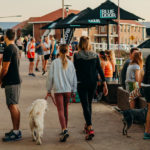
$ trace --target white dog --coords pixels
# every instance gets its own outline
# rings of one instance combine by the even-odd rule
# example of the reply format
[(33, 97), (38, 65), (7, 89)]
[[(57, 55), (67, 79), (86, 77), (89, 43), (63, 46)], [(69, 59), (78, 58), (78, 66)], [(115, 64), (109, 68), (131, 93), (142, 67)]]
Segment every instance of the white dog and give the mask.
[(45, 111), (46, 113), (48, 106), (46, 105), (48, 105), (46, 100), (42, 99), (38, 99), (36, 100), (35, 100), (32, 104), (29, 115), (29, 122), (30, 128), (32, 133), (33, 141), (36, 141), (36, 144), (41, 145), (42, 143), (41, 138), (43, 134), (44, 124), (44, 119)]

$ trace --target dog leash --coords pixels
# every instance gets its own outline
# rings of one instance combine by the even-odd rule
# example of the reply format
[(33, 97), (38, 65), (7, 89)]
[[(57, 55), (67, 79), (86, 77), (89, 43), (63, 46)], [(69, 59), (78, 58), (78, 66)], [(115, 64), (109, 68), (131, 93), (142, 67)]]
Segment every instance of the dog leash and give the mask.
[(52, 96), (47, 96), (46, 95), (45, 100), (49, 99), (47, 98), (50, 97), (52, 100), (55, 106), (56, 106), (56, 102), (53, 96), (51, 95)]

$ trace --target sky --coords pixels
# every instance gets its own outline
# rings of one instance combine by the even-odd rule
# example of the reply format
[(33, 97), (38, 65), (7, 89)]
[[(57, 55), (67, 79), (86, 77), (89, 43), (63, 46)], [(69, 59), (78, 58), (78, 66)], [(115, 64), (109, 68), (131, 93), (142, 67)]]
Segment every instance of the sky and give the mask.
[[(42, 16), (53, 11), (58, 9), (62, 7), (62, 0), (0, 0), (1, 4), (0, 12), (0, 22), (7, 22), (12, 21), (14, 22), (19, 21), (20, 22), (25, 20), (29, 18), (30, 17), (37, 17)], [(121, 7), (141, 17), (145, 19), (145, 21), (150, 21), (150, 0), (120, 0), (120, 7)], [(72, 5), (70, 8), (72, 9), (81, 10), (82, 10), (88, 7), (95, 8), (105, 1), (106, 0), (64, 0), (65, 2), (65, 4)], [(23, 17), (15, 18), (1, 18), (1, 17), (10, 16), (17, 16), (15, 15), (20, 15)], [(110, 0), (117, 4), (118, 2), (118, 0)]]

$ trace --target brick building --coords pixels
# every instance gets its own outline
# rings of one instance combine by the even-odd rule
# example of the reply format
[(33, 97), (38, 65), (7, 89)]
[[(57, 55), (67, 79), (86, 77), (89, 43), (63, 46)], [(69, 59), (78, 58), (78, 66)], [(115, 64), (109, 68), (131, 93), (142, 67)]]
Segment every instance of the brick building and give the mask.
[[(62, 17), (62, 9), (58, 9), (58, 10), (52, 12), (41, 17), (39, 17), (28, 23), (32, 23), (33, 25), (33, 35), (37, 41), (46, 31), (47, 30), (41, 30), (40, 28), (57, 19), (61, 17)], [(61, 37), (61, 30), (57, 29), (58, 30), (51, 30), (52, 34), (55, 34), (56, 38), (56, 39), (60, 39)], [(76, 14), (80, 12), (77, 10), (69, 10), (68, 15), (72, 13)], [(65, 18), (67, 15), (67, 13), (65, 9)], [(77, 31), (77, 32), (81, 32), (81, 29)]]
[[(137, 45), (143, 42), (146, 38), (146, 27), (138, 22), (137, 21), (129, 20), (120, 20), (120, 44), (122, 44), (133, 45), (133, 44)], [(95, 28), (95, 32), (94, 34), (93, 41), (97, 43), (107, 43), (107, 26), (100, 26)], [(118, 25), (109, 24), (109, 43), (112, 44), (117, 44), (118, 42)]]

